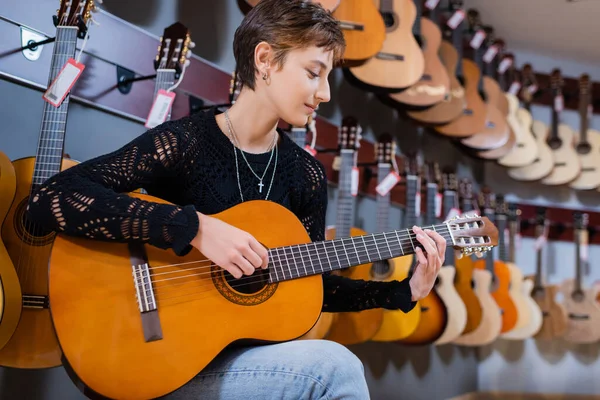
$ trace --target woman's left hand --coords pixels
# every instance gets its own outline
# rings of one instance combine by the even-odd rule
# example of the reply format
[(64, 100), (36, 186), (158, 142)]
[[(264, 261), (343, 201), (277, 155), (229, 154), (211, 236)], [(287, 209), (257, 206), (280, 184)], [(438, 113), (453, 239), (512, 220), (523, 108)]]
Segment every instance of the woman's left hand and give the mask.
[(416, 234), (416, 238), (423, 246), (425, 252), (419, 247), (416, 248), (415, 255), (418, 263), (409, 282), (412, 294), (412, 301), (417, 301), (427, 296), (434, 286), (439, 271), (445, 260), (446, 241), (441, 235), (434, 231), (430, 230), (422, 230), (420, 227), (414, 226), (412, 231)]

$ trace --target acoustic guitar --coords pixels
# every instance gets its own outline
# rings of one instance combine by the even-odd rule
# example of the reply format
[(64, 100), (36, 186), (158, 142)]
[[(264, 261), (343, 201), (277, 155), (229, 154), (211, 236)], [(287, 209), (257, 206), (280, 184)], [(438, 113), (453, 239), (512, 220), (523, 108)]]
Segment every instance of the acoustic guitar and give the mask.
[(558, 338), (563, 337), (567, 327), (567, 316), (565, 307), (556, 301), (556, 296), (559, 288), (555, 285), (548, 285), (545, 281), (544, 277), (542, 256), (543, 248), (546, 242), (549, 223), (546, 217), (546, 209), (543, 207), (537, 207), (536, 214), (536, 253), (536, 272), (534, 277), (527, 277), (534, 285), (532, 295), (535, 301), (541, 309), (543, 319), (541, 328), (535, 336), (536, 339), (547, 340), (552, 340)]
[(370, 1), (354, 0), (343, 0), (336, 8), (332, 15), (336, 18), (343, 33), (346, 44), (346, 48), (343, 57), (344, 61), (363, 61), (375, 56), (381, 50), (386, 38), (386, 26), (383, 19), (374, 3)]
[[(52, 301), (52, 318), (66, 361), (73, 373), (69, 375), (79, 384), (102, 396), (115, 399), (146, 399), (159, 397), (179, 388), (199, 373), (228, 345), (242, 341), (268, 343), (292, 340), (306, 333), (319, 317), (323, 300), (322, 273), (339, 270), (415, 253), (414, 234), (408, 229), (321, 241), (312, 243), (301, 222), (286, 208), (270, 201), (255, 200), (242, 203), (212, 216), (250, 233), (269, 249), (269, 268), (237, 280), (194, 249), (186, 256), (178, 257), (171, 251), (145, 245), (105, 242), (59, 235), (55, 240), (49, 266), (49, 290)], [(497, 229), (485, 217), (457, 217), (451, 221), (430, 228), (441, 233), (449, 245), (470, 255), (473, 251), (486, 251), (497, 244)], [(143, 200), (165, 203), (164, 200), (141, 194), (133, 194)]]
[[(465, 94), (463, 87), (457, 78), (457, 70), (460, 60), (457, 52), (452, 43), (452, 37), (453, 31), (447, 25), (440, 26), (437, 12), (437, 8), (433, 8), (430, 12), (429, 16), (445, 39), (440, 41), (438, 54), (449, 80), (449, 89), (443, 99), (428, 107), (422, 110), (407, 110), (407, 115), (414, 120), (433, 125), (447, 123), (460, 116), (466, 107)], [(425, 53), (425, 67), (427, 70), (429, 53)]]
[[(443, 334), (447, 325), (448, 316), (446, 306), (440, 297), (435, 286), (427, 296), (419, 301), (421, 309), (421, 318), (416, 329), (412, 334), (397, 343), (413, 345), (424, 345), (433, 343)], [(417, 218), (420, 214), (421, 204), (421, 180), (419, 173), (418, 158), (414, 155), (409, 155), (406, 159), (406, 198), (405, 219), (404, 226), (410, 229), (416, 224)], [(416, 258), (413, 257), (412, 264), (409, 276), (412, 276), (417, 263)]]
[(415, 0), (416, 12), (416, 18), (413, 27), (413, 33), (419, 43), (420, 43), (424, 58), (424, 70), (418, 82), (402, 92), (389, 94), (389, 96), (393, 101), (414, 107), (429, 107), (444, 100), (449, 95), (450, 87), (450, 79), (446, 69), (442, 63), (439, 53), (442, 38), (442, 34), (436, 23), (429, 19), (422, 16), (423, 8), (422, 0)]
[[(521, 289), (521, 295), (525, 301), (525, 306), (529, 316), (529, 320), (527, 324), (519, 328), (516, 328), (502, 335), (504, 339), (523, 340), (532, 337), (538, 333), (541, 328), (543, 321), (543, 317), (541, 309), (532, 297), (532, 292), (534, 285), (532, 280), (526, 278), (519, 282)], [(519, 217), (520, 211), (514, 203), (508, 204), (508, 220), (509, 242), (508, 258), (506, 262), (509, 266), (514, 265), (516, 269), (515, 256), (516, 246), (515, 242), (519, 224)], [(511, 276), (514, 274), (513, 269), (511, 269)]]
[(583, 344), (596, 342), (600, 340), (600, 307), (596, 301), (597, 292), (595, 288), (588, 289), (583, 287), (582, 282), (582, 263), (581, 246), (588, 246), (588, 215), (578, 211), (573, 211), (574, 226), (575, 252), (576, 256), (575, 271), (575, 279), (569, 280), (562, 283), (560, 290), (563, 295), (563, 304), (567, 312), (567, 328), (563, 338), (568, 342)]
[[(471, 137), (484, 131), (486, 123), (487, 113), (486, 105), (479, 94), (479, 85), (481, 73), (475, 62), (463, 57), (463, 40), (466, 27), (465, 21), (461, 21), (456, 28), (452, 30), (452, 42), (457, 53), (459, 62), (457, 66), (456, 75), (464, 91), (465, 106), (461, 115), (447, 123), (434, 127), (435, 131), (443, 135), (455, 138)], [(463, 0), (450, 0), (449, 5), (450, 11), (454, 13), (463, 12), (462, 8)]]
[(574, 147), (575, 132), (567, 125), (559, 122), (560, 117), (560, 113), (563, 109), (564, 103), (562, 92), (563, 80), (559, 69), (554, 69), (551, 75), (551, 83), (554, 99), (554, 105), (552, 108), (552, 123), (550, 133), (546, 135), (546, 140), (551, 150), (554, 163), (552, 172), (541, 180), (541, 183), (547, 185), (561, 185), (566, 184), (576, 179), (581, 174), (581, 162)]
[[(340, 149), (340, 160), (338, 190), (335, 227), (328, 228), (326, 232), (326, 239), (364, 235), (365, 231), (353, 226), (356, 211), (356, 191), (353, 192), (353, 170), (355, 166), (356, 152), (360, 144), (360, 128), (355, 118), (351, 117), (345, 117), (339, 130), (338, 145)], [(383, 309), (370, 309), (365, 311), (336, 313), (326, 338), (344, 345), (362, 343), (372, 338), (380, 328), (383, 317)], [(355, 280), (371, 280), (372, 263), (365, 263), (352, 268), (336, 271), (335, 273)]]
[[(29, 201), (36, 201), (36, 197), (30, 198), (31, 192), (53, 175), (76, 164), (74, 160), (63, 158), (65, 130), (70, 97), (68, 93), (58, 108), (44, 100), (41, 128), (36, 156), (14, 160), (13, 164), (16, 175), (16, 194), (1, 228), (1, 235), (17, 272), (22, 292), (22, 310), (18, 326), (9, 341), (0, 351), (0, 366), (17, 368), (46, 368), (59, 366), (61, 362), (61, 352), (52, 325), (49, 309), (48, 284), (48, 260), (55, 233), (43, 229), (33, 221), (27, 218), (26, 210)], [(91, 15), (94, 0), (70, 1), (62, 0), (54, 20), (56, 28), (56, 37), (52, 53), (48, 87), (57, 77), (59, 72), (69, 59), (75, 57), (77, 38), (84, 38), (87, 32), (86, 25)], [(59, 225), (65, 222), (59, 219)]]
[(424, 56), (418, 43), (413, 34), (412, 28), (416, 18), (416, 7), (413, 0), (376, 0), (386, 28), (386, 36), (381, 49), (372, 57), (360, 65), (348, 68), (346, 72), (352, 77), (367, 87), (392, 91), (397, 91), (412, 86), (420, 79), (424, 71)]
[(593, 112), (593, 106), (591, 103), (591, 82), (588, 74), (583, 74), (580, 78), (580, 94), (579, 105), (580, 127), (579, 133), (575, 133), (576, 144), (575, 148), (581, 164), (581, 174), (573, 181), (569, 185), (572, 189), (585, 190), (600, 188), (600, 156), (600, 132), (589, 128), (589, 119)]
[[(16, 329), (21, 315), (22, 305), (22, 294), (19, 279), (15, 267), (4, 243), (0, 239), (0, 349), (9, 341)], [(14, 168), (10, 160), (7, 155), (0, 151), (0, 225), (4, 222), (16, 193), (16, 176)]]
[[(397, 173), (391, 170), (395, 155), (395, 144), (391, 135), (382, 133), (379, 137), (375, 147), (376, 151), (378, 185), (384, 190), (388, 191), (384, 194), (377, 192), (377, 232), (384, 232), (389, 230), (389, 214), (391, 198), (390, 192), (391, 187), (385, 183), (390, 179), (390, 174)], [(419, 301), (410, 312), (406, 313), (400, 310), (383, 310), (383, 320), (379, 329), (370, 340), (388, 342), (402, 339), (410, 335), (416, 330), (421, 318), (421, 310)], [(373, 280), (384, 281), (390, 281), (394, 280), (401, 281), (408, 277), (412, 261), (412, 257), (401, 257), (373, 262), (371, 276)]]
[(531, 115), (530, 108), (531, 102), (533, 98), (533, 94), (537, 92), (538, 88), (534, 72), (530, 64), (525, 64), (522, 69), (521, 74), (521, 88), (520, 93), (523, 100), (523, 107), (517, 111), (517, 116), (520, 122), (521, 126), (528, 127), (535, 140), (537, 151), (537, 156), (531, 164), (521, 167), (508, 168), (507, 172), (510, 177), (516, 180), (523, 181), (532, 181), (539, 180), (547, 176), (552, 172), (554, 165), (552, 151), (546, 141), (548, 128), (543, 122), (536, 120), (534, 121)]

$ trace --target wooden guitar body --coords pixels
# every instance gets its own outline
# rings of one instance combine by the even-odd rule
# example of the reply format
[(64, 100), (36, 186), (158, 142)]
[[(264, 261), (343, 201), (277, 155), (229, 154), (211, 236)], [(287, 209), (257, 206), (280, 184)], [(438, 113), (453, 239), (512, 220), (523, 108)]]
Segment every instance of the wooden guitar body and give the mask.
[(560, 290), (563, 295), (563, 304), (566, 310), (567, 316), (567, 328), (564, 335), (564, 339), (570, 342), (582, 344), (587, 343), (593, 343), (600, 340), (600, 308), (595, 300), (597, 295), (595, 289), (582, 290), (579, 295), (575, 294), (575, 280), (566, 280), (561, 286)]
[(466, 107), (465, 92), (461, 84), (456, 77), (456, 68), (458, 61), (458, 53), (452, 44), (442, 40), (440, 47), (439, 56), (443, 64), (449, 79), (450, 88), (446, 96), (436, 104), (423, 110), (407, 111), (407, 115), (414, 120), (434, 125), (448, 123), (461, 115)]
[[(532, 296), (534, 300), (542, 312), (543, 321), (540, 329), (535, 336), (536, 339), (547, 340), (551, 340), (563, 337), (567, 327), (567, 317), (566, 310), (562, 304), (556, 302), (556, 298), (559, 288), (555, 285), (549, 285), (533, 289)], [(529, 281), (534, 282), (534, 277), (528, 277)]]
[[(460, 259), (456, 259), (456, 272), (455, 287), (462, 301), (466, 305), (467, 318), (465, 327), (461, 333), (464, 334), (474, 331), (482, 322), (482, 306), (477, 294), (473, 287), (474, 261), (469, 257), (464, 257)], [(490, 297), (489, 293), (485, 296)]]
[(502, 335), (503, 339), (522, 340), (534, 337), (541, 329), (543, 322), (543, 316), (540, 307), (532, 297), (532, 293), (534, 285), (532, 280), (528, 279), (525, 279), (522, 284), (522, 294), (527, 303), (527, 307), (530, 317), (529, 323), (520, 329), (515, 329)]
[(490, 292), (492, 277), (490, 271), (475, 269), (473, 272), (473, 280), (475, 284), (475, 289), (482, 308), (481, 323), (472, 331), (462, 335), (453, 341), (454, 344), (466, 346), (480, 346), (489, 344), (498, 338), (502, 328), (502, 321), (501, 312), (494, 298), (492, 297)]
[(446, 308), (447, 312), (447, 323), (443, 333), (434, 343), (438, 345), (449, 343), (461, 335), (465, 328), (467, 321), (467, 310), (464, 302), (463, 302), (454, 285), (454, 281), (456, 274), (456, 270), (454, 266), (443, 266), (440, 270), (438, 277), (439, 282), (435, 287)]
[(440, 60), (439, 51), (442, 39), (442, 35), (440, 30), (434, 22), (427, 18), (421, 17), (421, 34), (423, 41), (424, 71), (418, 82), (401, 92), (388, 95), (394, 100), (401, 103), (416, 107), (426, 107), (431, 106), (442, 101), (449, 95), (450, 87), (450, 79), (446, 69)]
[(339, 21), (344, 37), (346, 44), (346, 48), (343, 57), (344, 60), (356, 61), (369, 59), (377, 54), (381, 49), (386, 36), (385, 25), (381, 16), (377, 8), (373, 2), (357, 0), (344, 0), (339, 3), (332, 15)]
[[(590, 150), (588, 153), (584, 154), (577, 153), (579, 159), (581, 164), (581, 174), (573, 181), (569, 185), (571, 188), (579, 190), (586, 190), (595, 189), (600, 187), (600, 157), (597, 156), (600, 154), (600, 131), (589, 129), (587, 132), (587, 141), (590, 146)], [(579, 132), (574, 131), (577, 143), (579, 141)]]
[[(21, 288), (18, 276), (11, 258), (2, 240), (0, 240), (0, 349), (7, 343), (15, 331), (21, 314), (22, 306), (22, 297)], [(10, 160), (4, 153), (0, 151), (0, 224), (4, 223), (16, 193), (16, 176), (14, 168)]]
[[(371, 309), (358, 312), (349, 312), (337, 313), (329, 330), (328, 335), (324, 338), (346, 345), (361, 343), (369, 340), (376, 334), (380, 327), (383, 319), (383, 309)], [(370, 263), (334, 272), (335, 273), (353, 279), (372, 280), (371, 275), (371, 270), (372, 264)], [(351, 228), (350, 232), (350, 236), (357, 236), (366, 234), (366, 232), (357, 228)], [(335, 239), (335, 228), (331, 228), (326, 231), (326, 239)]]
[(496, 149), (481, 151), (476, 152), (476, 156), (485, 159), (496, 160), (507, 155), (515, 149), (516, 143), (516, 136), (514, 132), (509, 125), (509, 138), (507, 142), (502, 146)]
[(328, 335), (332, 325), (337, 317), (337, 314), (333, 313), (326, 312), (322, 312), (317, 321), (311, 330), (301, 337), (300, 339), (312, 340), (317, 339), (324, 339)]
[(501, 90), (497, 82), (487, 76), (483, 76), (483, 84), (484, 90), (487, 95), (486, 103), (486, 122), (483, 130), (469, 138), (461, 139), (462, 144), (473, 149), (482, 150), (496, 149), (506, 144), (509, 138), (509, 128), (507, 124), (505, 115), (498, 109), (498, 105), (499, 99), (502, 94)]
[(478, 134), (484, 130), (486, 125), (487, 111), (486, 105), (479, 95), (478, 88), (478, 81), (480, 76), (480, 72), (477, 66), (473, 61), (464, 58), (462, 59), (464, 96), (466, 104), (465, 108), (460, 116), (446, 124), (434, 127), (435, 130), (441, 134), (452, 137), (468, 137)]
[(412, 334), (397, 343), (413, 345), (425, 345), (433, 343), (444, 333), (447, 323), (448, 316), (446, 306), (438, 294), (435, 287), (425, 298), (418, 301), (421, 308), (421, 318), (416, 329)]
[[(400, 310), (383, 310), (383, 319), (380, 328), (370, 340), (374, 341), (388, 342), (406, 338), (416, 330), (420, 322), (421, 316), (421, 307), (419, 301), (410, 312), (406, 313)], [(407, 278), (412, 262), (413, 257), (408, 256), (404, 257), (391, 259), (386, 261), (390, 264), (390, 274), (383, 279), (380, 277), (372, 274), (371, 279), (381, 281), (390, 281), (394, 280), (401, 281)]]
[[(549, 175), (554, 168), (554, 161), (552, 151), (546, 142), (548, 128), (542, 121), (534, 120), (530, 126), (536, 142), (537, 152), (537, 157), (532, 164), (522, 167), (509, 168), (507, 172), (510, 177), (519, 181), (532, 181), (539, 180)], [(523, 126), (528, 126), (525, 121), (532, 116), (528, 112), (525, 114), (526, 110), (519, 109), (518, 114)]]
[(510, 93), (505, 93), (504, 96), (508, 102), (509, 111), (507, 117), (507, 122), (514, 133), (516, 138), (516, 143), (512, 150), (504, 156), (498, 159), (498, 163), (506, 167), (522, 167), (532, 164), (538, 156), (538, 152), (535, 140), (530, 131), (531, 121), (531, 116), (528, 111), (522, 109), (523, 113), (529, 114), (529, 116), (525, 115), (520, 119), (518, 114), (520, 110), (517, 97)]
[(551, 149), (554, 163), (552, 172), (547, 176), (541, 180), (541, 183), (547, 185), (560, 185), (569, 183), (578, 177), (581, 172), (581, 163), (573, 146), (575, 133), (568, 125), (562, 123), (558, 125), (558, 135), (562, 142), (561, 148)]
[(509, 289), (510, 299), (514, 302), (517, 312), (517, 320), (514, 328), (507, 332), (500, 335), (501, 338), (512, 339), (511, 333), (527, 327), (531, 322), (531, 314), (527, 300), (523, 294), (523, 281), (524, 277), (521, 271), (514, 263), (508, 262), (504, 262), (510, 273), (510, 280)]
[[(510, 268), (503, 262), (495, 259), (494, 264), (494, 272), (497, 278), (497, 283), (493, 284), (496, 288), (491, 294), (501, 311), (502, 317), (502, 326), (501, 333), (505, 333), (515, 328), (518, 320), (518, 311), (514, 301), (511, 296), (509, 289), (511, 281)], [(477, 260), (475, 263), (475, 268), (482, 270), (486, 268), (485, 260)]]
[[(393, 0), (394, 15), (387, 16), (390, 25), (386, 26), (387, 32), (383, 46), (374, 56), (358, 66), (349, 68), (349, 72), (357, 79), (368, 86), (390, 90), (401, 90), (414, 84), (420, 79), (424, 72), (425, 62), (421, 49), (412, 32), (412, 28), (416, 17), (416, 6), (412, 0)], [(374, 2), (379, 6), (379, 1)], [(339, 7), (343, 6), (343, 1)]]
[[(23, 218), (31, 190), (35, 161), (35, 157), (30, 157), (13, 161), (16, 177), (16, 195), (2, 227), (1, 235), (16, 269), (22, 291), (23, 305), (19, 322), (13, 335), (0, 352), (0, 365), (15, 368), (47, 368), (59, 366), (61, 362), (61, 353), (54, 331), (48, 307), (48, 260), (55, 234), (41, 231), (32, 223)], [(64, 157), (62, 164), (62, 171), (77, 163)]]

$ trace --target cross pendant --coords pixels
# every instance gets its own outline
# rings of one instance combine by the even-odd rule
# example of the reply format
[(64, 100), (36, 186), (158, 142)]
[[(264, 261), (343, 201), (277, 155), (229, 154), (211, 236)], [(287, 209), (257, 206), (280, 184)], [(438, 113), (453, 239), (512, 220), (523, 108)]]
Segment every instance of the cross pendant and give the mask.
[(259, 193), (262, 193), (262, 189), (264, 185), (262, 182), (262, 180), (261, 180), (258, 185), (259, 187)]

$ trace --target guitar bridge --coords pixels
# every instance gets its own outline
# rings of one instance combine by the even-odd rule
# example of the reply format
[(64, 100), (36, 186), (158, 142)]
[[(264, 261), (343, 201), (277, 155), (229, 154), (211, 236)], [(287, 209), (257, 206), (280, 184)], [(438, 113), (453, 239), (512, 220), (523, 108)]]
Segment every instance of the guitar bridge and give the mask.
[(49, 300), (47, 295), (32, 295), (24, 294), (22, 297), (22, 305), (24, 308), (37, 309), (49, 309)]

